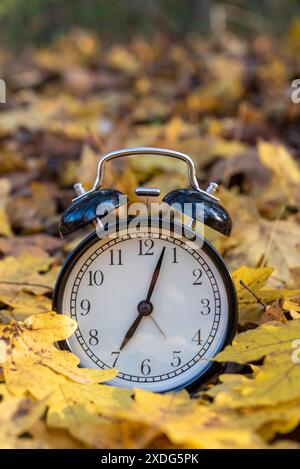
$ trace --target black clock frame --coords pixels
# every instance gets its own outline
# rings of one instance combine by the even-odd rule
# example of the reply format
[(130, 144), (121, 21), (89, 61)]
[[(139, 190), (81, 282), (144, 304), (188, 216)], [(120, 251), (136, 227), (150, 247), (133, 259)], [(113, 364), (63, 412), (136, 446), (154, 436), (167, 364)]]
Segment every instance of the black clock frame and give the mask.
[[(227, 296), (228, 304), (228, 320), (226, 333), (219, 352), (227, 345), (231, 343), (236, 331), (237, 325), (238, 309), (237, 296), (232, 276), (221, 256), (208, 240), (204, 238), (197, 232), (187, 227), (172, 221), (167, 225), (173, 233), (178, 229), (188, 231), (203, 242), (202, 248), (213, 261), (218, 269), (224, 284)], [(52, 308), (58, 313), (63, 314), (62, 307), (63, 294), (68, 277), (77, 261), (84, 253), (88, 249), (96, 242), (107, 237), (107, 234), (113, 232), (124, 229), (132, 221), (132, 217), (125, 220), (109, 225), (102, 238), (98, 231), (94, 231), (83, 240), (79, 244), (68, 256), (61, 270), (55, 285), (53, 293)], [(222, 369), (222, 364), (212, 361), (207, 368), (199, 376), (179, 387), (172, 388), (165, 392), (181, 390), (186, 389), (190, 392), (194, 392), (204, 383)], [(141, 221), (143, 227), (150, 227), (149, 224), (156, 224), (159, 229), (165, 226), (164, 219), (145, 219)], [(72, 351), (67, 339), (58, 343), (59, 347), (65, 350)]]

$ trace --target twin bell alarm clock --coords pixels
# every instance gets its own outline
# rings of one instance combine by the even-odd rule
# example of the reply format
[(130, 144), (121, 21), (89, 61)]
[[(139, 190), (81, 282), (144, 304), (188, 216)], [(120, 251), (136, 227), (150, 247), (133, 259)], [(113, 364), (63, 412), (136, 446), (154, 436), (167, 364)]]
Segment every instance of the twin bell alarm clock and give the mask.
[[(232, 223), (229, 215), (214, 195), (217, 185), (212, 182), (205, 192), (198, 184), (192, 159), (183, 153), (161, 148), (138, 147), (115, 151), (107, 154), (99, 160), (97, 176), (93, 188), (86, 192), (80, 183), (75, 185), (77, 196), (63, 214), (59, 227), (61, 235), (65, 236), (90, 224), (94, 224), (94, 230), (77, 246), (64, 263), (54, 290), (53, 309), (77, 321), (78, 327), (72, 336), (60, 345), (66, 349), (70, 350), (80, 358), (81, 366), (105, 369), (116, 368), (119, 374), (109, 384), (130, 388), (136, 387), (158, 392), (183, 389), (193, 390), (216, 371), (216, 363), (212, 360), (232, 339), (235, 333), (237, 320), (237, 305), (235, 288), (229, 271), (220, 255), (205, 237), (199, 227), (205, 225), (225, 235), (230, 236)], [(142, 216), (133, 216), (126, 194), (111, 188), (101, 188), (106, 164), (111, 160), (132, 155), (175, 158), (183, 161), (187, 166), (190, 188), (175, 189), (164, 196), (161, 205), (165, 208), (154, 213), (151, 209), (160, 194), (160, 187), (137, 187), (135, 192), (140, 203), (136, 203), (141, 213), (141, 206), (146, 206), (146, 212)], [(179, 216), (168, 216), (175, 211)], [(177, 208), (169, 212), (166, 207)]]

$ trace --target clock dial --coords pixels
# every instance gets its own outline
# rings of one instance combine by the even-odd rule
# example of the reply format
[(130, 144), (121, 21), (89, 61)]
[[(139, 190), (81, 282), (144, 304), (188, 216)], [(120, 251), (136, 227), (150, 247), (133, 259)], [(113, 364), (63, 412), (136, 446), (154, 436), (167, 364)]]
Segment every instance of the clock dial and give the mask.
[(174, 237), (165, 229), (152, 227), (150, 232), (146, 227), (137, 232), (133, 229), (120, 231), (118, 237), (101, 239), (95, 237), (93, 243), (77, 257), (69, 271), (63, 287), (60, 311), (76, 320), (79, 328), (67, 342), (70, 349), (80, 357), (82, 365), (87, 367), (116, 368), (120, 371), (118, 376), (112, 380), (111, 384), (127, 387), (140, 387), (151, 390), (160, 391), (183, 387), (194, 381), (211, 366), (210, 359), (222, 348), (230, 327), (229, 295), (219, 261), (206, 245), (202, 246), (200, 237), (191, 248), (190, 240)]

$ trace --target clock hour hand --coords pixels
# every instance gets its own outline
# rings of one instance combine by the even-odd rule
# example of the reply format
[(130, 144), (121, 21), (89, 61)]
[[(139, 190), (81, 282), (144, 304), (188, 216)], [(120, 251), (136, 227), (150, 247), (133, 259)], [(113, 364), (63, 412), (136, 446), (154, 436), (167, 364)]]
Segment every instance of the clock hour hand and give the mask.
[(139, 325), (143, 317), (143, 315), (141, 314), (139, 314), (130, 327), (126, 333), (121, 345), (120, 346), (120, 351), (124, 348), (130, 339), (131, 339)]
[(150, 284), (147, 295), (146, 300), (140, 302), (137, 309), (139, 314), (130, 327), (126, 333), (119, 350), (123, 349), (134, 334), (144, 316), (147, 316), (151, 314), (153, 310), (153, 306), (150, 300), (152, 296), (160, 271), (162, 263), (166, 248), (164, 247), (161, 253), (152, 276)]

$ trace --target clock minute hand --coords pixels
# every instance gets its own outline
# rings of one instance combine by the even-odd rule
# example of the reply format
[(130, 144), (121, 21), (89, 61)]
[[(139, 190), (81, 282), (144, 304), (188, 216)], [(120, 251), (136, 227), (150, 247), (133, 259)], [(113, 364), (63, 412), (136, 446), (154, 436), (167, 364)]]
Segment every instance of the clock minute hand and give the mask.
[(162, 251), (159, 258), (153, 274), (152, 277), (147, 295), (146, 300), (144, 301), (149, 302), (152, 296), (160, 271), (163, 259), (165, 252), (166, 247), (163, 247)]

